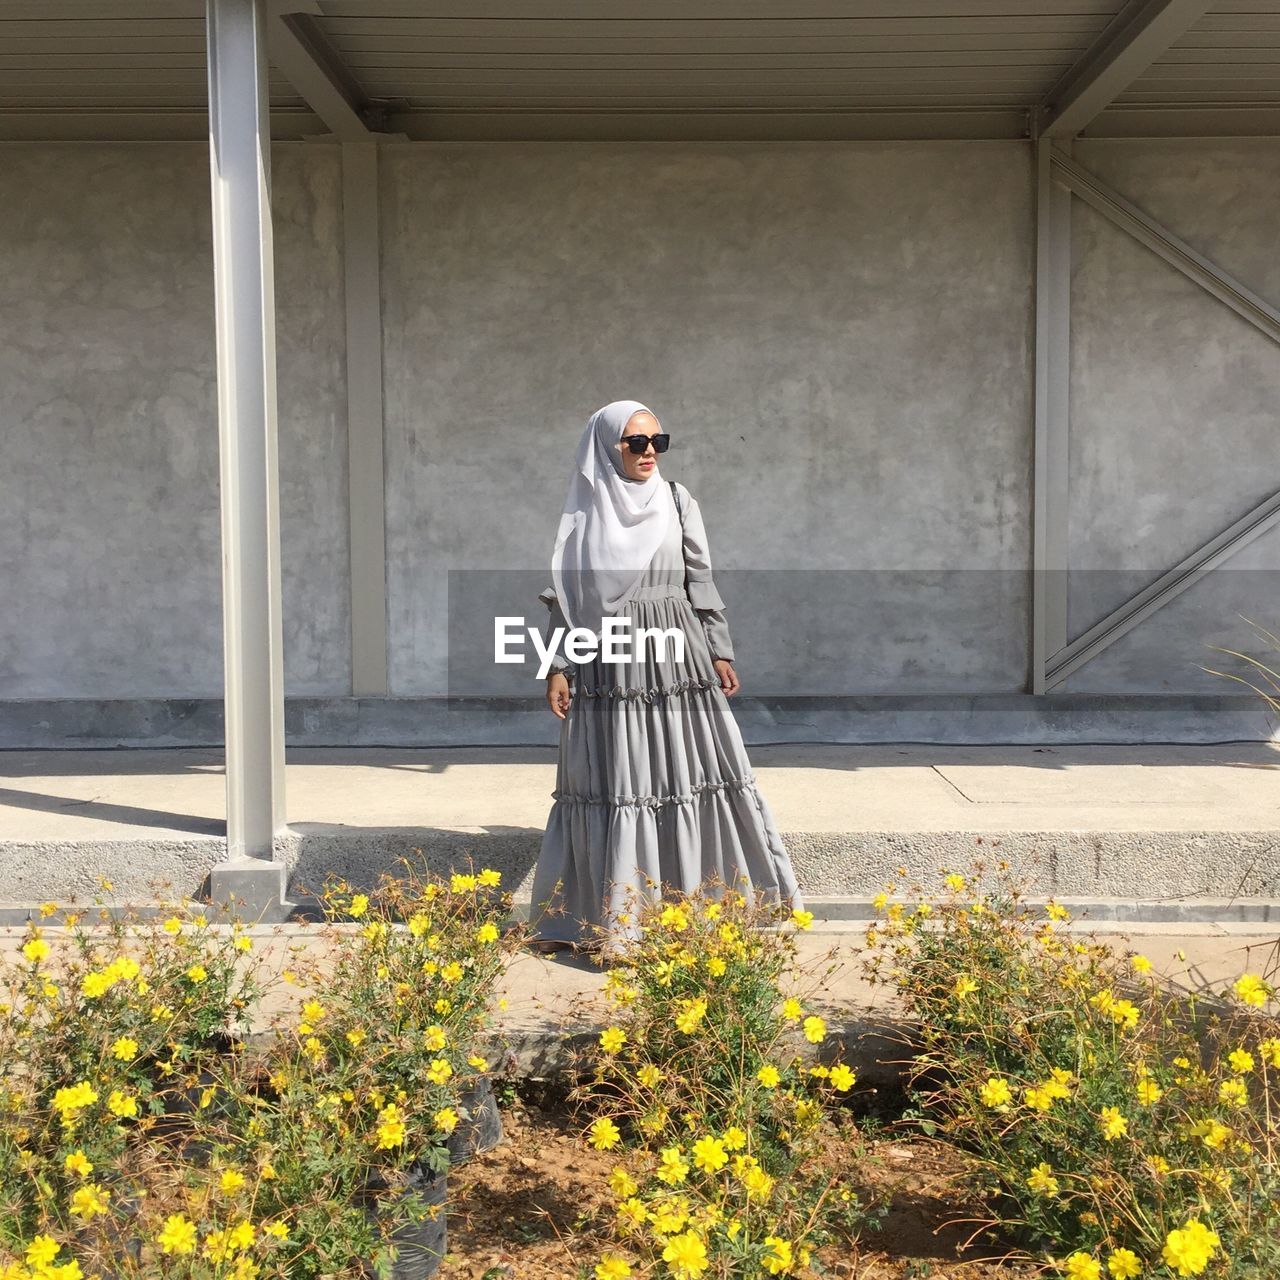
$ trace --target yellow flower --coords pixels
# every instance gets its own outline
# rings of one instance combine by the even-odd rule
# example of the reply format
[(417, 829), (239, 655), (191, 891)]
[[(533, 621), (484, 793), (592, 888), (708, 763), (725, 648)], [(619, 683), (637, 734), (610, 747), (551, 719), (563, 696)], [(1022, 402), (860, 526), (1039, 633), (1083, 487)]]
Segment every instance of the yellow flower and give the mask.
[(202, 1251), (202, 1255), (211, 1261), (218, 1262), (226, 1261), (235, 1249), (226, 1230), (219, 1229), (208, 1233)]
[(233, 945), (236, 950), (242, 952), (249, 952), (252, 948), (252, 942), (251, 938), (245, 935), (240, 935), (235, 938)]
[(1047, 1112), (1052, 1108), (1053, 1096), (1046, 1088), (1033, 1086), (1023, 1090), (1023, 1101), (1029, 1108), (1042, 1112)]
[(619, 1144), (621, 1140), (621, 1133), (614, 1121), (608, 1117), (601, 1117), (593, 1122), (588, 1132), (588, 1143), (597, 1150), (610, 1150)]
[(694, 1145), (692, 1149), (694, 1167), (709, 1174), (715, 1174), (728, 1163), (728, 1154), (722, 1141), (710, 1136), (699, 1139)]
[(1101, 1280), (1102, 1275), (1101, 1264), (1089, 1255), (1081, 1252), (1075, 1252), (1067, 1258), (1065, 1264), (1065, 1273), (1069, 1280)]
[[(1138, 974), (1146, 974), (1150, 972), (1152, 968), (1152, 963), (1149, 958), (1144, 955), (1136, 954), (1131, 959), (1130, 964)], [(1130, 1252), (1126, 1250), (1119, 1250), (1111, 1256), (1114, 1258), (1120, 1254)]]
[(1196, 1219), (1192, 1219), (1183, 1227), (1169, 1231), (1162, 1253), (1163, 1261), (1180, 1277), (1198, 1275), (1206, 1269), (1214, 1253), (1220, 1246), (1220, 1237)]
[(221, 1192), (225, 1195), (232, 1195), (245, 1185), (246, 1179), (244, 1175), (238, 1171), (229, 1168), (221, 1174), (219, 1185)]
[(303, 1021), (310, 1024), (318, 1023), (326, 1016), (327, 1010), (323, 1004), (313, 999), (308, 1001), (303, 1004), (301, 1011)]
[(1228, 1055), (1228, 1062), (1233, 1072), (1237, 1074), (1244, 1074), (1254, 1069), (1256, 1064), (1253, 1055), (1242, 1048), (1237, 1048)]
[(776, 1088), (780, 1082), (780, 1075), (776, 1067), (770, 1064), (766, 1064), (759, 1069), (757, 1073), (757, 1080), (766, 1088)]
[(354, 919), (358, 919), (365, 915), (368, 908), (369, 900), (366, 894), (357, 894), (353, 898), (348, 909), (348, 914)]
[(249, 1249), (255, 1241), (256, 1235), (255, 1227), (249, 1222), (243, 1220), (230, 1229), (228, 1236), (229, 1240), (234, 1247), (242, 1249)]
[(1138, 1024), (1140, 1013), (1137, 1007), (1128, 1000), (1123, 999), (1112, 1002), (1110, 1013), (1116, 1024), (1127, 1029), (1134, 1029)]
[(169, 1215), (162, 1230), (157, 1237), (157, 1243), (164, 1254), (176, 1254), (185, 1255), (193, 1252), (196, 1245), (196, 1228), (182, 1213)]
[(856, 1073), (845, 1064), (841, 1063), (831, 1067), (829, 1078), (830, 1086), (840, 1092), (846, 1092), (852, 1088), (856, 1082)]
[(98, 1100), (99, 1094), (86, 1082), (82, 1081), (73, 1086), (59, 1088), (55, 1093), (52, 1104), (54, 1109), (58, 1111), (63, 1124), (69, 1126), (74, 1123), (78, 1116), (78, 1112)]
[(406, 1129), (398, 1107), (393, 1103), (380, 1110), (378, 1118), (380, 1122), (376, 1131), (376, 1141), (378, 1149), (385, 1149), (403, 1144)]
[(82, 1149), (77, 1149), (76, 1151), (67, 1155), (64, 1160), (64, 1167), (66, 1171), (81, 1177), (86, 1177), (93, 1171), (94, 1166), (88, 1159)]
[(800, 1001), (794, 998), (789, 998), (784, 1001), (782, 1015), (785, 1020), (789, 1022), (799, 1022), (804, 1015), (803, 1007)]
[(497, 869), (485, 868), (478, 874), (477, 879), (479, 884), (486, 887), (495, 887), (499, 885), (501, 881), (501, 874)]
[(1256, 974), (1244, 974), (1233, 985), (1233, 989), (1236, 995), (1245, 1003), (1255, 1007), (1261, 1007), (1266, 1004), (1270, 991), (1266, 984)]
[(203, 965), (198, 964), (194, 964), (185, 971), (185, 976), (193, 983), (197, 985), (204, 982), (207, 978), (207, 971)]
[(814, 1015), (805, 1018), (803, 1022), (803, 1032), (806, 1040), (815, 1044), (820, 1043), (826, 1035), (826, 1024), (824, 1018)]
[(958, 893), (964, 890), (966, 883), (965, 878), (957, 873), (951, 873), (946, 876), (944, 880), (945, 886), (953, 892)]
[(432, 1025), (427, 1028), (423, 1035), (425, 1047), (434, 1052), (438, 1052), (446, 1047), (448, 1040), (447, 1035), (443, 1028), (437, 1025)]
[(708, 1268), (709, 1264), (705, 1244), (702, 1238), (694, 1231), (688, 1231), (668, 1239), (663, 1251), (662, 1258), (669, 1266), (674, 1280), (697, 1280)]
[(1034, 1167), (1027, 1179), (1027, 1186), (1032, 1190), (1040, 1194), (1051, 1196), (1057, 1195), (1059, 1188), (1059, 1184), (1050, 1167), (1047, 1163), (1041, 1162)]
[(1191, 1138), (1199, 1138), (1208, 1149), (1215, 1150), (1220, 1150), (1224, 1148), (1228, 1139), (1231, 1135), (1231, 1131), (1227, 1126), (1216, 1120), (1208, 1120), (1190, 1125), (1186, 1135)]
[(1144, 1105), (1152, 1105), (1163, 1096), (1163, 1090), (1155, 1081), (1147, 1080), (1141, 1080), (1136, 1087), (1137, 1098)]
[(1267, 1066), (1280, 1068), (1280, 1038), (1268, 1037), (1259, 1042), (1258, 1050)]
[(1052, 899), (1046, 905), (1046, 913), (1052, 920), (1060, 922), (1067, 921), (1071, 918), (1069, 910)]
[(1109, 989), (1103, 988), (1089, 998), (1089, 1003), (1103, 1013), (1110, 1014), (1115, 1002), (1115, 997)]
[(643, 1224), (648, 1217), (648, 1210), (642, 1201), (637, 1198), (633, 1197), (624, 1201), (617, 1206), (616, 1213), (624, 1229), (629, 1231), (634, 1230)]
[(684, 1181), (690, 1171), (690, 1165), (684, 1158), (678, 1145), (661, 1149), (659, 1156), (660, 1163), (655, 1175), (662, 1182), (674, 1186)]
[(632, 1269), (628, 1262), (620, 1255), (613, 1252), (604, 1254), (594, 1269), (595, 1280), (624, 1280), (632, 1274)]
[(70, 1201), (70, 1213), (89, 1221), (95, 1216), (107, 1212), (108, 1193), (96, 1184), (90, 1183), (77, 1189), (72, 1195)]
[(488, 1065), (486, 1059), (478, 1055), (470, 1055), (467, 1060), (468, 1065), (477, 1071), (485, 1071)]
[(49, 955), (51, 949), (49, 943), (44, 939), (37, 936), (26, 942), (21, 949), (24, 956), (28, 961), (37, 964)]
[(482, 944), (490, 944), (498, 941), (500, 933), (496, 925), (491, 922), (485, 922), (477, 931), (476, 937), (478, 942)]
[(1012, 1098), (1012, 1092), (1007, 1082), (1001, 1078), (989, 1077), (980, 1090), (980, 1098), (984, 1105), (996, 1109), (1006, 1109)]
[(741, 1179), (747, 1190), (749, 1199), (757, 1201), (763, 1201), (767, 1199), (774, 1186), (774, 1179), (758, 1166), (752, 1165), (741, 1173)]
[(682, 905), (669, 905), (664, 907), (660, 915), (660, 924), (677, 932), (685, 932), (689, 927), (690, 923), (687, 911)]
[(476, 876), (472, 874), (453, 873), (451, 877), (451, 892), (460, 893), (476, 890), (479, 882)]
[(1141, 1274), (1142, 1268), (1141, 1261), (1135, 1253), (1127, 1248), (1118, 1248), (1108, 1257), (1107, 1268), (1114, 1280), (1133, 1280)]
[(25, 1258), (29, 1266), (35, 1269), (46, 1267), (52, 1263), (60, 1250), (60, 1246), (57, 1241), (46, 1235), (41, 1234), (36, 1236), (27, 1247), (25, 1254)]
[(602, 1050), (607, 1054), (613, 1055), (618, 1053), (627, 1039), (626, 1033), (619, 1028), (615, 1026), (608, 1028), (600, 1034), (599, 1041)]
[(636, 1196), (638, 1190), (638, 1186), (627, 1170), (621, 1166), (615, 1166), (609, 1176), (609, 1184), (612, 1192), (618, 1199), (626, 1199)]
[(453, 1068), (446, 1058), (437, 1058), (432, 1061), (427, 1071), (427, 1075), (431, 1082), (438, 1085), (444, 1085), (453, 1074)]
[(465, 972), (462, 965), (456, 961), (451, 961), (442, 968), (440, 974), (442, 980), (447, 984), (452, 985), (461, 980)]
[(1223, 1081), (1219, 1086), (1218, 1093), (1219, 1101), (1226, 1105), (1234, 1107), (1242, 1107), (1246, 1105), (1248, 1100), (1248, 1090), (1244, 1082), (1239, 1080)]
[(650, 1219), (655, 1235), (662, 1236), (669, 1236), (678, 1232), (684, 1227), (690, 1216), (688, 1198), (680, 1196), (664, 1201), (660, 1201), (650, 1214)]
[(361, 1027), (356, 1027), (349, 1030), (345, 1033), (346, 1040), (354, 1047), (359, 1048), (368, 1036), (365, 1029)]
[(663, 1078), (663, 1073), (658, 1067), (652, 1064), (646, 1064), (640, 1068), (636, 1078), (642, 1086), (649, 1089), (656, 1088)]
[(165, 920), (162, 926), (164, 932), (172, 936), (179, 934), (181, 932), (182, 924), (181, 920), (176, 916), (172, 916)]
[(953, 988), (953, 996), (958, 999), (964, 999), (978, 990), (978, 982), (968, 975), (958, 975)]
[(105, 973), (98, 971), (91, 971), (85, 975), (81, 983), (81, 991), (88, 999), (95, 999), (106, 993), (114, 984), (113, 980)]
[(1099, 1119), (1104, 1138), (1109, 1141), (1114, 1140), (1128, 1132), (1128, 1119), (1122, 1115), (1117, 1107), (1109, 1106), (1102, 1108)]
[[(448, 999), (441, 997), (434, 1002), (433, 1009), (438, 1015), (445, 1016), (452, 1010), (452, 1004)], [(503, 1001), (499, 1000), (499, 1009), (503, 1008)]]
[(128, 1037), (120, 1037), (115, 1040), (111, 1048), (112, 1057), (122, 1061), (130, 1061), (137, 1055), (139, 1046), (135, 1039)]
[(727, 965), (724, 959), (719, 956), (711, 956), (706, 961), (707, 969), (710, 974), (715, 977), (723, 976), (727, 970)]
[(707, 1007), (707, 1002), (705, 998), (681, 1000), (680, 1009), (675, 1018), (675, 1022), (679, 1030), (686, 1034), (692, 1034), (706, 1015)]
[(263, 1230), (264, 1234), (269, 1235), (280, 1241), (285, 1241), (288, 1237), (288, 1229), (286, 1224), (282, 1221), (278, 1220), (264, 1225)]
[(803, 930), (807, 930), (811, 928), (813, 922), (814, 916), (812, 912), (800, 909), (795, 909), (792, 913), (791, 919), (798, 929)]
[(459, 1115), (451, 1106), (438, 1110), (434, 1115), (433, 1120), (436, 1128), (440, 1131), (446, 1133), (452, 1133), (456, 1128), (460, 1119)]
[(766, 1268), (771, 1275), (777, 1275), (790, 1271), (794, 1264), (794, 1257), (793, 1248), (790, 1242), (783, 1238), (770, 1235), (765, 1238), (764, 1243), (768, 1250), (763, 1259)]

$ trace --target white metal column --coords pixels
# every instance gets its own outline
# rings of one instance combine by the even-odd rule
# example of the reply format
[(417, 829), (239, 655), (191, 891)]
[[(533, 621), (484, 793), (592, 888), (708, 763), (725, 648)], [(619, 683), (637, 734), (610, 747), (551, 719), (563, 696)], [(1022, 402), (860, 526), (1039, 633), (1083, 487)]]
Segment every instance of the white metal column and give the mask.
[(228, 862), (213, 873), (213, 897), (242, 899), (250, 913), (259, 914), (284, 898), (284, 866), (272, 862), (274, 837), (284, 826), (284, 722), (272, 234), (269, 188), (270, 141), (267, 96), (265, 0), (207, 0), (207, 26), (222, 528)]

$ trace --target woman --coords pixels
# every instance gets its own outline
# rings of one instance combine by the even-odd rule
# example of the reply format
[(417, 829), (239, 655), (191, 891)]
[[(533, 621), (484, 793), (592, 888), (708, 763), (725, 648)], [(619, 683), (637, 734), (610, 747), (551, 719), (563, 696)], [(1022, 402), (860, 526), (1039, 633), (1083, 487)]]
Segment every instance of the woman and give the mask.
[[(546, 637), (554, 654), (545, 696), (562, 722), (554, 799), (534, 876), (532, 921), (543, 943), (579, 945), (604, 937), (634, 935), (630, 912), (640, 895), (726, 885), (795, 907), (802, 906), (791, 864), (766, 801), (757, 788), (743, 740), (726, 698), (740, 690), (722, 601), (712, 579), (706, 536), (698, 505), (683, 485), (664, 482), (656, 461), (670, 441), (655, 416), (640, 402), (623, 399), (592, 414), (583, 433), (552, 557), (553, 585), (539, 595), (550, 610)], [(580, 664), (566, 657), (563, 636), (573, 626), (599, 636), (606, 617), (630, 619), (631, 655), (627, 662), (606, 662), (602, 654)], [(651, 637), (642, 647), (634, 638), (639, 627), (673, 631), (683, 638), (682, 658), (669, 638), (664, 653)], [(551, 645), (556, 628), (563, 628), (560, 644)]]

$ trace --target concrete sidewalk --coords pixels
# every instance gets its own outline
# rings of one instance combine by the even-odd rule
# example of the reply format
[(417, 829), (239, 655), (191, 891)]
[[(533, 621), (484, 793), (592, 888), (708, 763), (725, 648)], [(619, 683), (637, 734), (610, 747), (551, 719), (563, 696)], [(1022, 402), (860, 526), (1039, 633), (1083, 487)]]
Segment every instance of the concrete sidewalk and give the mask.
[[(967, 866), (974, 856), (1003, 857), (1024, 868), (1038, 890), (1095, 902), (1165, 903), (1172, 918), (1216, 912), (1210, 901), (1280, 898), (1280, 748), (1255, 742), (1205, 746), (923, 746), (774, 745), (751, 748), (753, 767), (809, 897), (863, 903), (902, 867), (929, 883), (942, 868)], [(286, 792), (290, 827), (277, 843), (298, 884), (315, 885), (332, 873), (366, 881), (418, 848), (438, 867), (468, 857), (502, 869), (508, 885), (527, 888), (551, 802), (556, 754), (550, 747), (441, 749), (290, 749)], [(192, 894), (224, 853), (225, 786), (221, 753), (198, 748), (149, 751), (0, 751), (0, 895), (7, 902), (89, 899), (104, 874), (121, 897), (145, 896), (155, 882)]]

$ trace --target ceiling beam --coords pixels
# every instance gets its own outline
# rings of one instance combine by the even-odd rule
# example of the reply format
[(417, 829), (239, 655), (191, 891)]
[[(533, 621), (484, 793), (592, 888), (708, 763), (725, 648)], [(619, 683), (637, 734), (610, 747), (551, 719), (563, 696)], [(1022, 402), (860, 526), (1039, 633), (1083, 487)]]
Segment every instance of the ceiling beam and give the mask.
[(1037, 115), (1036, 136), (1061, 139), (1075, 137), (1212, 7), (1214, 0), (1133, 0), (1074, 67), (1070, 68), (1046, 96)]
[(367, 100), (355, 78), (325, 37), (315, 18), (320, 12), (317, 0), (272, 0), (268, 21), (268, 43), (270, 60), (335, 136), (342, 141), (372, 141), (377, 137), (366, 121)]

